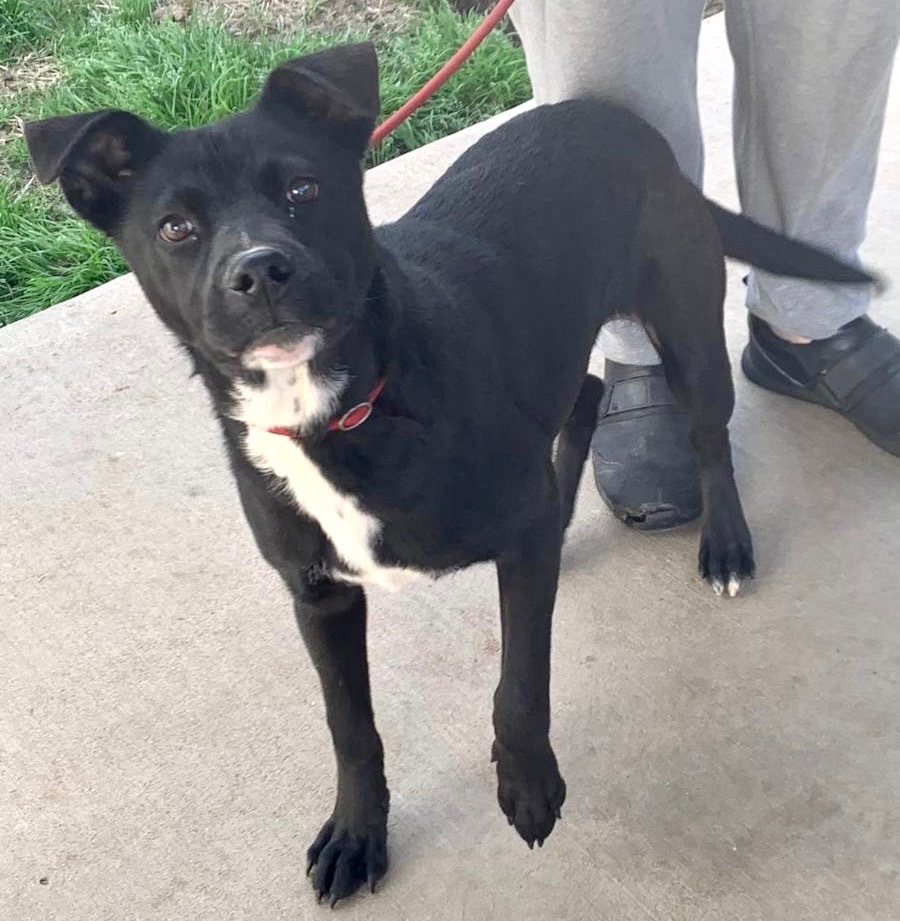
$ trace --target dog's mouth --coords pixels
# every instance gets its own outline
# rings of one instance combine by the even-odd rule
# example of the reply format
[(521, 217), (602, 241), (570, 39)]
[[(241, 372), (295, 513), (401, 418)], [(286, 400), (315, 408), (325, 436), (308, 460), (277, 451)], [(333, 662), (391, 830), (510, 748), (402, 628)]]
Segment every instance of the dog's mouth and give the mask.
[(303, 332), (295, 329), (283, 328), (265, 334), (257, 339), (242, 351), (240, 358), (242, 365), (249, 370), (273, 370), (293, 368), (307, 363), (313, 359), (322, 345), (322, 336), (316, 332)]

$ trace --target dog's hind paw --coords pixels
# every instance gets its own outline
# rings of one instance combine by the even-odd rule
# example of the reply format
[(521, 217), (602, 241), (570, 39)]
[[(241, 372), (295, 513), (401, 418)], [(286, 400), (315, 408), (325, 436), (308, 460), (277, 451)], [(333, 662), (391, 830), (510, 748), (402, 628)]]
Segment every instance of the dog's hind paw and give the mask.
[(334, 816), (324, 825), (316, 839), (307, 852), (307, 875), (312, 874), (312, 884), (319, 902), (326, 900), (333, 909), (338, 901), (349, 897), (364, 883), (374, 894), (377, 882), (384, 876), (387, 869), (386, 824), (386, 813), (382, 813), (382, 818), (373, 825), (358, 829)]
[(728, 526), (711, 522), (704, 526), (698, 561), (699, 575), (710, 584), (717, 596), (735, 597), (745, 582), (753, 578), (755, 574), (755, 564), (751, 537), (748, 529), (742, 518)]
[(713, 589), (716, 595), (719, 597), (726, 593), (729, 597), (735, 597), (740, 590), (743, 581), (733, 574), (728, 579), (727, 585), (718, 579), (713, 579), (712, 584)]
[(495, 740), (492, 751), (492, 759), (497, 763), (498, 789), (498, 801), (509, 822), (532, 850), (536, 842), (540, 848), (551, 832), (557, 820), (561, 818), (561, 810), (566, 794), (566, 785), (559, 773), (555, 756), (548, 743), (543, 752), (514, 753)]

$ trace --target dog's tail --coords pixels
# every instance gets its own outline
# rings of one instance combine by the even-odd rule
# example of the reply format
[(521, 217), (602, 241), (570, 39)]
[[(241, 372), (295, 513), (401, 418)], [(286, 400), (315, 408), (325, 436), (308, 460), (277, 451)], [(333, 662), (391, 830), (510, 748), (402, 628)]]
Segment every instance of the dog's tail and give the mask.
[(852, 266), (820, 249), (785, 236), (754, 221), (746, 216), (731, 212), (708, 200), (707, 204), (720, 234), (724, 254), (774, 274), (812, 280), (875, 285), (877, 291), (883, 291), (884, 282), (876, 275), (860, 268)]

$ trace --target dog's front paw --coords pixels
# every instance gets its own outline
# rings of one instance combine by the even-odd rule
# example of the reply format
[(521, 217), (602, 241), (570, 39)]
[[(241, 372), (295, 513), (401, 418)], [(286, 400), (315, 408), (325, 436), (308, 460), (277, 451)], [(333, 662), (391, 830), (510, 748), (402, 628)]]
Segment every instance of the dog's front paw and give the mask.
[(698, 561), (698, 567), (701, 577), (710, 583), (718, 596), (725, 594), (732, 598), (736, 595), (744, 582), (754, 577), (755, 571), (754, 555), (751, 535), (742, 514), (728, 516), (710, 516), (703, 529)]
[(376, 884), (384, 875), (387, 869), (387, 807), (379, 804), (370, 810), (366, 817), (353, 819), (343, 818), (338, 809), (323, 827), (307, 852), (307, 875), (312, 874), (312, 885), (320, 902), (325, 897), (333, 908), (338, 901), (353, 894), (360, 885), (366, 884), (371, 892), (375, 891)]
[(566, 786), (559, 772), (555, 756), (548, 743), (543, 750), (515, 752), (495, 740), (492, 750), (492, 759), (496, 762), (498, 782), (498, 802), (507, 819), (531, 849), (537, 841), (540, 847), (552, 831), (557, 819), (561, 819), (561, 808), (565, 800)]

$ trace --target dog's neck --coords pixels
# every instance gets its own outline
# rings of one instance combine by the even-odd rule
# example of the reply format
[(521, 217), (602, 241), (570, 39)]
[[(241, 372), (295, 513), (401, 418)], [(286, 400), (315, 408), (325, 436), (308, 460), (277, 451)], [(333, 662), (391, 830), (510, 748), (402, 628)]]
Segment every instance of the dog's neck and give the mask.
[(376, 265), (366, 298), (362, 317), (339, 342), (331, 367), (348, 382), (341, 395), (342, 403), (349, 407), (365, 400), (375, 384), (390, 373), (391, 358), (389, 353), (391, 320), (387, 290), (387, 281), (381, 265)]

